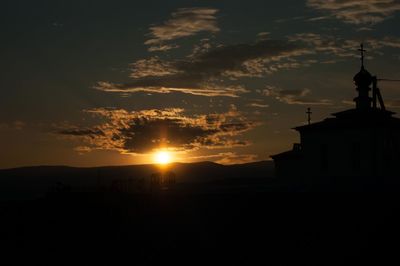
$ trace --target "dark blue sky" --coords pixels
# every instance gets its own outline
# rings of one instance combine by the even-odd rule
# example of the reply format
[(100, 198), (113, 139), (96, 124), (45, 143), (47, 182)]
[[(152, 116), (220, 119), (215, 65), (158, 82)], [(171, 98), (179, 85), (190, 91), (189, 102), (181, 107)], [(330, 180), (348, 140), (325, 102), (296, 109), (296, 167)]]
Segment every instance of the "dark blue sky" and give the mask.
[[(0, 9), (2, 40), (0, 47), (1, 54), (0, 143), (3, 150), (0, 157), (0, 167), (43, 164), (93, 165), (149, 163), (155, 150), (168, 149), (180, 161), (210, 160), (225, 163), (229, 163), (268, 159), (270, 155), (288, 148), (298, 136), (289, 129), (306, 121), (305, 109), (312, 107), (314, 121), (322, 119), (333, 112), (353, 107), (352, 100), (356, 93), (351, 79), (360, 67), (358, 45), (363, 42), (367, 51), (366, 67), (371, 73), (379, 77), (400, 78), (400, 31), (400, 3), (395, 0), (338, 1), (309, 0), (253, 1), (214, 1), (3, 1)], [(380, 86), (387, 104), (394, 112), (400, 110), (400, 84), (383, 82)]]

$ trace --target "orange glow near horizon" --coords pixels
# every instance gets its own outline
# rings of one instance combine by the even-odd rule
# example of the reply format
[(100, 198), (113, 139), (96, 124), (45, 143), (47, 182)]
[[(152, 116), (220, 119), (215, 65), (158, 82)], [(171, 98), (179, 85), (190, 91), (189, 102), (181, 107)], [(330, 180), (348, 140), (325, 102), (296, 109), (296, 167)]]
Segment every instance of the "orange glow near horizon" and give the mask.
[(163, 150), (164, 151), (159, 151), (154, 154), (154, 159), (155, 163), (162, 165), (166, 165), (170, 163), (172, 160), (172, 156), (170, 152)]

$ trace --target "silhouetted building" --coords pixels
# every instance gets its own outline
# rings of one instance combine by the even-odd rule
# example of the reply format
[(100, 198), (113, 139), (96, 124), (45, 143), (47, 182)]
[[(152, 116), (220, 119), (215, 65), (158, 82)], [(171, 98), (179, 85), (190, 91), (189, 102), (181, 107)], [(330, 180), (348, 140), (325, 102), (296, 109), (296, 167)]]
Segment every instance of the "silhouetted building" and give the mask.
[[(352, 182), (361, 180), (369, 183), (384, 182), (400, 175), (400, 119), (393, 116), (393, 112), (387, 111), (377, 85), (378, 78), (371, 75), (364, 67), (364, 51), (361, 45), (362, 60), (361, 69), (353, 78), (358, 95), (354, 100), (356, 108), (332, 114), (334, 116), (318, 122), (293, 128), (300, 133), (300, 143), (295, 143), (292, 150), (271, 156), (274, 160), (277, 177), (288, 179), (292, 181), (298, 180), (315, 182), (334, 181)], [(371, 86), (372, 84), (372, 97), (370, 97)]]

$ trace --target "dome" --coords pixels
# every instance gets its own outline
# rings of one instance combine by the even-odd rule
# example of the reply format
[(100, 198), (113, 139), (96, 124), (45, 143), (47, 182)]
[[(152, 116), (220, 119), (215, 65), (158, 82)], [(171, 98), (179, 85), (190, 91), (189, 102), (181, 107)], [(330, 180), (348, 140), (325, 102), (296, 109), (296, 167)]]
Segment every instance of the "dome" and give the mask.
[(369, 87), (371, 84), (373, 80), (373, 78), (371, 74), (363, 67), (362, 67), (360, 71), (355, 75), (353, 79), (355, 83), (358, 87)]

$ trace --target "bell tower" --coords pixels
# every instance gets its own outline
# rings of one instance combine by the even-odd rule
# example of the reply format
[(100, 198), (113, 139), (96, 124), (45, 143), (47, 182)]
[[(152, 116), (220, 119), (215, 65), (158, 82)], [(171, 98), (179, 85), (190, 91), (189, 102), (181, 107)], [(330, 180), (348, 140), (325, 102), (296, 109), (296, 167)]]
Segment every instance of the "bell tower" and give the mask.
[(362, 43), (359, 50), (361, 54), (361, 70), (355, 75), (353, 79), (356, 86), (356, 90), (358, 91), (358, 95), (355, 99), (354, 97), (354, 101), (356, 104), (356, 109), (362, 110), (366, 110), (371, 108), (372, 99), (369, 95), (370, 87), (373, 81), (373, 77), (372, 76), (364, 67), (364, 54), (366, 50), (365, 51)]

